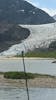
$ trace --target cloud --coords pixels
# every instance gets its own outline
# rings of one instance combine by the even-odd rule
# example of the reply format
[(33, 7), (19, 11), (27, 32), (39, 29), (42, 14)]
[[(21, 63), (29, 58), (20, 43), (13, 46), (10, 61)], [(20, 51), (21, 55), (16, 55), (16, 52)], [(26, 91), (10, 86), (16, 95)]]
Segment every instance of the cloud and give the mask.
[(49, 8), (51, 9), (46, 8), (42, 8), (42, 10), (43, 10), (49, 14), (50, 16), (54, 16), (56, 13), (56, 9), (53, 9)]

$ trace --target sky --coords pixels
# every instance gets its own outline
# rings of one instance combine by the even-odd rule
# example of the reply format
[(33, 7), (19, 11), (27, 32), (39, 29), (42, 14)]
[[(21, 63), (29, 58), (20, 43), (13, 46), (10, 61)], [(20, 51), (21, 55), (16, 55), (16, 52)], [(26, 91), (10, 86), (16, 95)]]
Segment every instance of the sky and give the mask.
[(56, 14), (56, 0), (25, 0), (31, 3), (35, 6), (39, 8), (40, 8), (45, 11), (50, 15), (52, 16)]

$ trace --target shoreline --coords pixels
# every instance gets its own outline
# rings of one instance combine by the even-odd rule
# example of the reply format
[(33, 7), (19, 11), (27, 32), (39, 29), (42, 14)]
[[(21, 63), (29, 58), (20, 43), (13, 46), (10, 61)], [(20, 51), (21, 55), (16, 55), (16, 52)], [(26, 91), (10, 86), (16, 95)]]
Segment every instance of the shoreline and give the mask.
[[(52, 78), (48, 77), (47, 78), (45, 77), (37, 77), (39, 78), (29, 79), (28, 80), (28, 87), (31, 88), (29, 87), (35, 88), (33, 87), (37, 88), (35, 87), (40, 88), (56, 88), (56, 77), (54, 78), (50, 77)], [(5, 86), (9, 86), (20, 87), (18, 88), (23, 87), (24, 89), (25, 85), (25, 80), (23, 79), (7, 79), (3, 77), (3, 74), (0, 74), (0, 85)], [(55, 60), (55, 58), (47, 58), (33, 57), (26, 57), (24, 59), (28, 60), (26, 59), (35, 60)], [(20, 60), (23, 58), (21, 57), (0, 57), (0, 60)]]
[[(29, 60), (27, 59), (32, 60), (55, 60), (55, 58), (51, 58), (47, 57), (49, 58), (39, 57), (24, 57), (25, 60)], [(0, 56), (0, 60), (8, 60), (6, 59), (11, 60), (18, 60), (16, 59), (20, 60), (23, 58), (21, 57), (6, 57), (2, 56), (4, 57)]]
[[(28, 79), (28, 87), (31, 88), (56, 88), (56, 78), (52, 78), (48, 77), (49, 78), (41, 77), (37, 77), (39, 78), (32, 79)], [(7, 79), (2, 76), (4, 75), (0, 75), (0, 85), (5, 86), (11, 86), (21, 88), (25, 88), (25, 80), (23, 79)]]

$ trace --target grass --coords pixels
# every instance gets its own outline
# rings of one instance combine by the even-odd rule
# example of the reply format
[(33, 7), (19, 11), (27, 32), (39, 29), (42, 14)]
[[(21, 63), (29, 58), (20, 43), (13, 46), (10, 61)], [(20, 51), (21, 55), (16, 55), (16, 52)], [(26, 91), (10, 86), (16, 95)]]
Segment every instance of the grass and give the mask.
[(29, 52), (25, 54), (25, 57), (36, 57), (49, 58), (56, 58), (56, 51), (48, 51), (44, 52)]
[(33, 79), (34, 77), (35, 76), (31, 73), (26, 73), (26, 77), (24, 72), (5, 72), (4, 75), (5, 78), (12, 79), (25, 79), (25, 78), (29, 79)]
[[(48, 58), (56, 58), (56, 50), (54, 51), (42, 51), (38, 52), (40, 51), (35, 52), (31, 51), (26, 53), (25, 55), (24, 53), (24, 57), (35, 57)], [(22, 57), (22, 55), (15, 55), (15, 57)]]
[(55, 76), (48, 75), (44, 74), (40, 74), (32, 73), (26, 73), (26, 77), (25, 78), (25, 73), (23, 72), (5, 72), (4, 74), (4, 78), (11, 79), (23, 79), (27, 78), (28, 79), (41, 78), (56, 78)]

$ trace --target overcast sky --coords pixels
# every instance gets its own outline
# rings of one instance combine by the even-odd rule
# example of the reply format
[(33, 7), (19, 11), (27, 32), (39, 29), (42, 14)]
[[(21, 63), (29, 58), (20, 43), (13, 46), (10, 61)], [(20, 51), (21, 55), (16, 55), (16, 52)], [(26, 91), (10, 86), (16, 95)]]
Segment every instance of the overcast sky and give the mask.
[(56, 0), (25, 0), (31, 3), (39, 8), (40, 8), (46, 11), (48, 14), (52, 16), (56, 14)]

